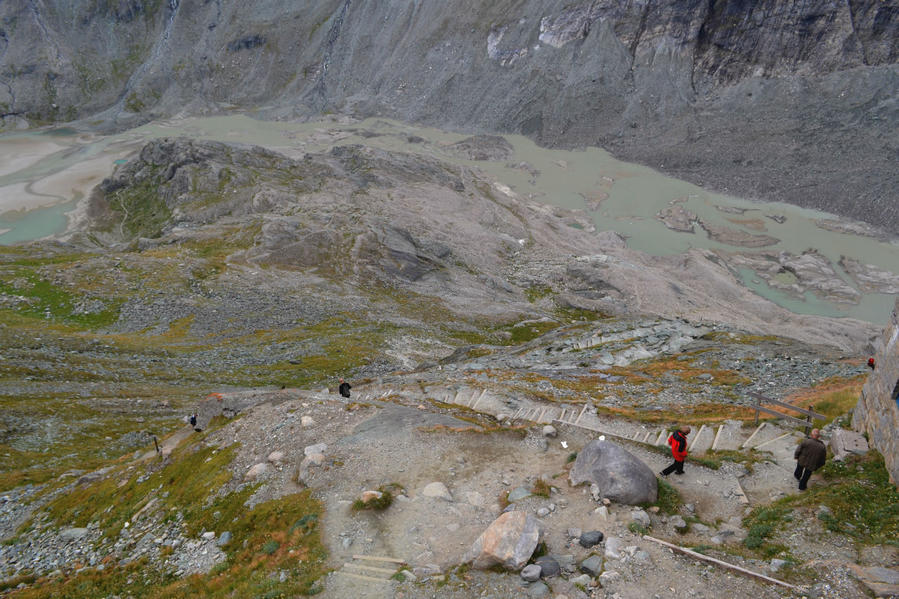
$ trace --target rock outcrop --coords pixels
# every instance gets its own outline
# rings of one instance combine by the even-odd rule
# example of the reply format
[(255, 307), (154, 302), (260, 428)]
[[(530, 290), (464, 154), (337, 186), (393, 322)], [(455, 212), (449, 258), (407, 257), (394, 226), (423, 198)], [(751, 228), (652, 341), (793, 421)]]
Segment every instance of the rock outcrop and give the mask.
[(51, 0), (0, 3), (0, 117), (9, 127), (90, 117), (119, 128), (160, 115), (267, 106), (266, 114), (277, 118), (339, 112), (362, 116), (381, 115), (457, 129), (525, 133), (547, 144), (593, 144), (608, 147), (618, 154), (720, 189), (826, 209), (899, 230), (899, 207), (890, 199), (899, 179), (894, 163), (897, 116), (899, 18), (893, 4), (877, 0), (789, 2), (663, 1), (650, 3), (529, 1), (407, 3), (394, 0), (375, 3), (317, 0), (300, 5), (272, 2), (180, 2), (176, 1), (82, 2)]
[(889, 325), (885, 328), (875, 355), (875, 368), (869, 375), (853, 414), (852, 425), (856, 431), (867, 434), (870, 445), (882, 454), (892, 482), (899, 487), (899, 301), (897, 299)]

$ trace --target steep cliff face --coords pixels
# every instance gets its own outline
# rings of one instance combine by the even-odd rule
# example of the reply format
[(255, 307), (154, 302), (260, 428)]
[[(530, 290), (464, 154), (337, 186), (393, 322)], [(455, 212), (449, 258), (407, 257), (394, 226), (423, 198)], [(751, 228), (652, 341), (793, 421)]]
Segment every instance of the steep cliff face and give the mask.
[(0, 5), (0, 114), (21, 115), (34, 122), (92, 116), (119, 128), (158, 115), (217, 110), (236, 105), (272, 117), (301, 117), (330, 112), (388, 116), (458, 129), (522, 132), (548, 144), (600, 144), (619, 154), (717, 188), (832, 210), (899, 230), (899, 208), (890, 199), (899, 179), (895, 164), (899, 143), (898, 7), (878, 0), (827, 1), (739, 0), (594, 1), (524, 0), (427, 2), (316, 0), (294, 5), (273, 0), (181, 2), (177, 0), (30, 0)]

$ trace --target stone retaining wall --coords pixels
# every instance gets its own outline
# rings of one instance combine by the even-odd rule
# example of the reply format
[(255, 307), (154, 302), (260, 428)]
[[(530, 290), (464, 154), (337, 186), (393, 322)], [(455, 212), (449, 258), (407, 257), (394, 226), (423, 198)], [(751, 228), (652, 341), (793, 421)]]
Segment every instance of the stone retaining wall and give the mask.
[(870, 445), (882, 454), (892, 482), (899, 487), (899, 405), (896, 395), (899, 390), (899, 299), (897, 299), (890, 322), (885, 329), (875, 355), (875, 368), (869, 375), (853, 415), (852, 425), (855, 430), (861, 433), (867, 433)]

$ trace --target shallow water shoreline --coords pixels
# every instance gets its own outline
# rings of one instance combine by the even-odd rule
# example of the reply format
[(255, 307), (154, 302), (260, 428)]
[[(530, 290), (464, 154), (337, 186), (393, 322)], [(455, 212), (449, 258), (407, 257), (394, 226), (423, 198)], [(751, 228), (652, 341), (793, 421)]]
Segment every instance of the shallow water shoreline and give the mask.
[[(615, 230), (626, 238), (629, 247), (655, 255), (676, 255), (693, 248), (709, 249), (724, 257), (762, 250), (797, 257), (812, 249), (833, 263), (833, 281), (852, 286), (853, 278), (838, 266), (844, 255), (881, 271), (893, 272), (899, 262), (899, 247), (865, 228), (824, 213), (779, 203), (762, 203), (708, 192), (701, 187), (663, 175), (651, 168), (619, 161), (600, 148), (562, 150), (542, 148), (524, 136), (502, 135), (504, 151), (484, 157), (460, 152), (458, 144), (466, 135), (375, 118), (359, 121), (344, 117), (312, 122), (257, 121), (243, 114), (158, 121), (114, 135), (102, 136), (69, 130), (0, 134), (0, 163), (9, 165), (16, 152), (26, 155), (0, 175), (0, 245), (61, 235), (83, 225), (90, 190), (145, 143), (154, 138), (178, 136), (263, 146), (296, 159), (307, 153), (326, 152), (339, 145), (360, 144), (428, 156), (464, 169), (479, 169), (524, 199), (583, 212), (599, 231)], [(850, 317), (876, 322), (888, 317), (893, 297), (883, 293), (861, 293), (856, 305), (810, 295), (808, 290), (774, 287), (751, 271), (738, 274), (748, 288), (793, 312)], [(663, 216), (675, 208), (681, 220), (675, 227)]]

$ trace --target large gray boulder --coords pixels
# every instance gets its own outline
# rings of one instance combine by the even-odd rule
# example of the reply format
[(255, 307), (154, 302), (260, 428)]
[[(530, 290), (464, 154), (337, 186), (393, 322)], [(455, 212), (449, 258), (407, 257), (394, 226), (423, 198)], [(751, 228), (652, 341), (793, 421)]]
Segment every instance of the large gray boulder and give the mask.
[(594, 440), (579, 452), (569, 477), (571, 484), (576, 486), (585, 483), (592, 483), (598, 486), (603, 497), (621, 503), (633, 505), (656, 502), (658, 494), (657, 481), (652, 470), (640, 460), (613, 442)]
[(463, 563), (470, 563), (475, 569), (485, 569), (498, 565), (510, 570), (521, 570), (527, 563), (543, 536), (543, 532), (540, 522), (532, 515), (522, 511), (510, 511), (499, 516), (478, 538), (463, 558)]

